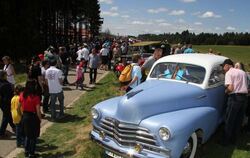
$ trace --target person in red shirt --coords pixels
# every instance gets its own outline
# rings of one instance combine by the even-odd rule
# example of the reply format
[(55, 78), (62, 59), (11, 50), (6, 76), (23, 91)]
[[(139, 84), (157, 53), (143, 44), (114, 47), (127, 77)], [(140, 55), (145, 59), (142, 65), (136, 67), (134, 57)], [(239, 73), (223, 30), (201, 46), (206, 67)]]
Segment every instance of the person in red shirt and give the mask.
[(38, 136), (39, 138), (40, 132), (40, 124), (42, 117), (41, 118), (40, 103), (40, 98), (37, 94), (36, 89), (36, 85), (37, 85), (35, 80), (28, 80), (25, 87), (24, 92), (20, 94), (20, 98), (19, 100), (22, 106), (23, 112), (23, 122), (25, 138), (25, 157), (35, 157), (35, 149)]

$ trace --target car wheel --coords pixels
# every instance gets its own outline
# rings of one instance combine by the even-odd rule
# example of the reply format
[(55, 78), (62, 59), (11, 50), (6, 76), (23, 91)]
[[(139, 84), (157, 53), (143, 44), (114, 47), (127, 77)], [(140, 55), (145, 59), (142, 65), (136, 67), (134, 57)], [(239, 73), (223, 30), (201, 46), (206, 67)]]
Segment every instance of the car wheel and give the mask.
[(188, 141), (184, 148), (182, 153), (181, 158), (194, 158), (197, 150), (198, 143), (197, 134), (194, 132), (190, 137), (188, 140)]

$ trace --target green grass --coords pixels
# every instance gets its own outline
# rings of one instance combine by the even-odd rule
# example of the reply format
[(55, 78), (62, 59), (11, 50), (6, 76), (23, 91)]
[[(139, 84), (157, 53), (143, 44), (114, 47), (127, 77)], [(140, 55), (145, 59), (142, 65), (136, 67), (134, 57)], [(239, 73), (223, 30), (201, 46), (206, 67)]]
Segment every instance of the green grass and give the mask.
[[(124, 94), (118, 90), (119, 84), (114, 74), (110, 73), (94, 88), (85, 94), (74, 104), (72, 108), (66, 111), (66, 118), (59, 122), (55, 123), (52, 127), (48, 128), (45, 134), (40, 137), (37, 149), (41, 157), (52, 158), (62, 157), (67, 158), (67, 157), (84, 158), (103, 158), (103, 149), (99, 147), (96, 143), (90, 141), (88, 135), (92, 127), (91, 122), (90, 110), (93, 105), (109, 98)], [(222, 134), (222, 128), (220, 128), (212, 137), (208, 142), (200, 147), (198, 152), (196, 158), (250, 158), (250, 134), (243, 133), (240, 137), (238, 142), (236, 146), (223, 147), (217, 143), (220, 138)], [(17, 157), (21, 158), (25, 155), (21, 154)]]
[(25, 73), (20, 73), (15, 75), (15, 80), (17, 84), (24, 83), (27, 79), (27, 74)]
[(194, 50), (201, 52), (207, 53), (210, 48), (216, 53), (220, 53), (224, 56), (231, 58), (234, 62), (243, 62), (248, 70), (249, 72), (250, 70), (250, 46), (234, 46), (228, 45), (230, 46), (222, 45), (195, 45), (193, 46)]

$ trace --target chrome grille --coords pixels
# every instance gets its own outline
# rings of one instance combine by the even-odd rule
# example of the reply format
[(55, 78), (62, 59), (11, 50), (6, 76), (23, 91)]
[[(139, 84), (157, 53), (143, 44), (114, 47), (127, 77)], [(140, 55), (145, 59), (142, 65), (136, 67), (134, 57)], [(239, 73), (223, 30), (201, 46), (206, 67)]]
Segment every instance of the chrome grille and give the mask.
[(105, 134), (113, 139), (121, 145), (126, 146), (134, 146), (137, 144), (139, 144), (149, 149), (152, 147), (158, 146), (155, 138), (154, 135), (150, 134), (148, 129), (140, 127), (136, 125), (119, 122), (118, 120), (111, 118), (104, 118), (106, 119), (102, 119), (100, 125)]

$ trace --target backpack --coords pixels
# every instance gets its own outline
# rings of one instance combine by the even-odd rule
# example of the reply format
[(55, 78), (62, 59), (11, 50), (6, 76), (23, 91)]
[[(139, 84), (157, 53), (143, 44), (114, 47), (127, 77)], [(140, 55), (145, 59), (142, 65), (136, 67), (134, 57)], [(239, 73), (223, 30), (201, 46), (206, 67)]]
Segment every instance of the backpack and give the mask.
[(119, 81), (122, 83), (128, 82), (132, 80), (132, 71), (133, 67), (130, 63), (130, 65), (127, 65), (121, 73), (119, 77)]

